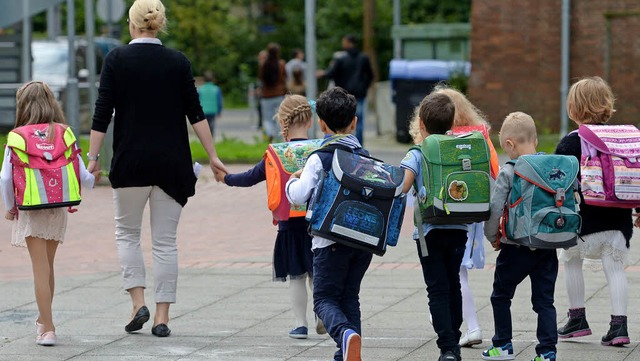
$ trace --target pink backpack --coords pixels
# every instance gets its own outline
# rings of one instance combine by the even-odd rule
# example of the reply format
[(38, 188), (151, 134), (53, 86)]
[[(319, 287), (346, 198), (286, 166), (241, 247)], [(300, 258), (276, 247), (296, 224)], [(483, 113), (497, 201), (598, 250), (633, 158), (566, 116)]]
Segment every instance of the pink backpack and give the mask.
[(16, 204), (19, 210), (28, 210), (72, 206), (79, 204), (81, 200), (80, 190), (79, 163), (78, 155), (81, 151), (77, 146), (75, 137), (71, 129), (61, 124), (56, 124), (54, 128), (55, 134), (51, 143), (48, 139), (49, 124), (34, 124), (16, 128), (9, 133), (7, 139), (7, 146), (11, 148), (11, 161), (13, 168), (13, 179)]
[(634, 208), (640, 207), (640, 131), (634, 125), (581, 125), (578, 130), (581, 141), (581, 191), (587, 204), (601, 207)]

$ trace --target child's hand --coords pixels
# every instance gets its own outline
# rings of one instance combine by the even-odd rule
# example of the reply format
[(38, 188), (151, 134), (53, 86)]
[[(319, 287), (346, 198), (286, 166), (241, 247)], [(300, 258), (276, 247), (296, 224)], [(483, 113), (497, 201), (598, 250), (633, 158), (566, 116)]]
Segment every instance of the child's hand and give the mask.
[(11, 221), (15, 219), (17, 212), (18, 211), (14, 208), (15, 209), (10, 210), (5, 213), (5, 219), (10, 220), (12, 220)]
[(291, 174), (290, 178), (300, 178), (300, 176), (302, 173), (303, 169), (301, 169), (295, 172), (296, 173)]
[(499, 251), (501, 247), (500, 244), (499, 240), (495, 240), (497, 241), (490, 242), (492, 246), (495, 251)]
[(635, 217), (634, 224), (634, 226), (640, 228), (640, 213), (635, 213), (637, 214), (633, 214), (633, 217)]
[(93, 175), (95, 179), (94, 183), (98, 183), (100, 180), (102, 175), (102, 171), (100, 170), (96, 170), (92, 172), (92, 176)]
[(219, 170), (215, 172), (214, 171), (214, 176), (216, 181), (225, 184), (224, 179), (224, 178), (227, 174), (226, 172)]

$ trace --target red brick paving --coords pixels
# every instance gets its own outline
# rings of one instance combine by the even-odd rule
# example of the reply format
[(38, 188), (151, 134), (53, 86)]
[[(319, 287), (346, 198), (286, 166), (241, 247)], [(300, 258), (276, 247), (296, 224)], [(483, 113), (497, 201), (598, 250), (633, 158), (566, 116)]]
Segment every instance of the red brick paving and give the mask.
[[(266, 204), (266, 187), (263, 183), (250, 188), (232, 188), (214, 181), (209, 170), (203, 172), (198, 180), (196, 195), (190, 198), (182, 213), (178, 234), (179, 266), (183, 268), (269, 268), (277, 229), (272, 223)], [(56, 259), (56, 272), (58, 276), (88, 274), (103, 272), (120, 272), (114, 235), (112, 188), (105, 186), (83, 191), (83, 200), (78, 212), (69, 215), (68, 227), (64, 244), (60, 246)], [(17, 248), (10, 245), (11, 225), (9, 221), (0, 220), (0, 234), (4, 235), (0, 241), (0, 280), (27, 279), (31, 277), (31, 265), (26, 248)], [(148, 265), (151, 261), (150, 246), (149, 214), (145, 212), (142, 235), (145, 260)], [(233, 173), (249, 169), (248, 165), (233, 165), (228, 167)], [(382, 268), (394, 268), (400, 265), (393, 263)], [(403, 233), (407, 232), (408, 227), (403, 227)], [(405, 221), (411, 221), (408, 214)]]

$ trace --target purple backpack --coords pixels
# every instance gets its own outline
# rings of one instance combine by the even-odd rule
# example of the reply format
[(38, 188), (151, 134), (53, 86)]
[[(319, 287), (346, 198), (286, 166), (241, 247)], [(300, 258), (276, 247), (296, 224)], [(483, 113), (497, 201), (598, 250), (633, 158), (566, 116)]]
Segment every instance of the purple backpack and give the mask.
[(634, 125), (581, 125), (578, 130), (581, 141), (581, 160), (580, 164), (581, 176), (581, 190), (586, 204), (603, 207), (632, 208), (640, 207), (640, 131)]

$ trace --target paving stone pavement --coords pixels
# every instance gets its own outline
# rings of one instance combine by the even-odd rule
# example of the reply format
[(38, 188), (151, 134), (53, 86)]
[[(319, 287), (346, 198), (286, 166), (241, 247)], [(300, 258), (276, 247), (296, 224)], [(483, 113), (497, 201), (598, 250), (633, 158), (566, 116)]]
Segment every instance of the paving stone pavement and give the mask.
[[(77, 213), (70, 215), (66, 241), (59, 249), (56, 263), (57, 281), (53, 312), (60, 344), (49, 348), (34, 345), (34, 321), (37, 315), (27, 249), (10, 247), (10, 222), (0, 222), (0, 294), (0, 360), (231, 360), (262, 361), (283, 360), (330, 361), (336, 346), (329, 338), (311, 332), (307, 340), (290, 339), (286, 334), (294, 325), (286, 283), (272, 282), (271, 260), (276, 228), (272, 226), (265, 202), (266, 192), (263, 184), (246, 190), (230, 188), (214, 182), (208, 170), (198, 180), (197, 192), (184, 209), (178, 233), (180, 273), (177, 303), (171, 307), (171, 337), (162, 339), (150, 335), (150, 322), (137, 334), (126, 334), (123, 329), (130, 312), (129, 297), (121, 290), (119, 268), (114, 240), (112, 192), (108, 186), (84, 192), (84, 200)], [(426, 293), (414, 242), (410, 238), (412, 221), (408, 207), (400, 243), (383, 257), (375, 257), (362, 285), (363, 360), (382, 361), (438, 360), (434, 331), (428, 321)], [(640, 252), (637, 234), (632, 241), (632, 250), (627, 275), (629, 279), (629, 327), (632, 344), (626, 347), (610, 348), (600, 346), (599, 339), (608, 329), (610, 304), (605, 278), (601, 271), (585, 271), (588, 318), (595, 335), (559, 344), (559, 360), (575, 361), (598, 360), (640, 360), (640, 323), (637, 310), (640, 304)], [(496, 254), (488, 248), (486, 269), (470, 271), (469, 276), (484, 336), (483, 345), (462, 349), (463, 360), (480, 360), (481, 350), (489, 345), (493, 330), (492, 313), (489, 300)], [(536, 317), (531, 309), (529, 281), (524, 281), (513, 301), (514, 341), (517, 360), (530, 360), (534, 354)], [(369, 131), (372, 153), (397, 164), (408, 147), (394, 144), (391, 137), (377, 137)], [(242, 112), (231, 112), (220, 120), (220, 131), (252, 137), (249, 131), (235, 133), (237, 128), (252, 129)], [(558, 323), (566, 320), (567, 298), (561, 269), (556, 288)], [(149, 229), (145, 226), (143, 234), (146, 261), (150, 261)], [(153, 295), (147, 291), (147, 305), (154, 312)], [(232, 171), (242, 171), (250, 165), (232, 165)], [(313, 316), (309, 310), (308, 319), (312, 325)], [(147, 282), (152, 283), (150, 269)]]

